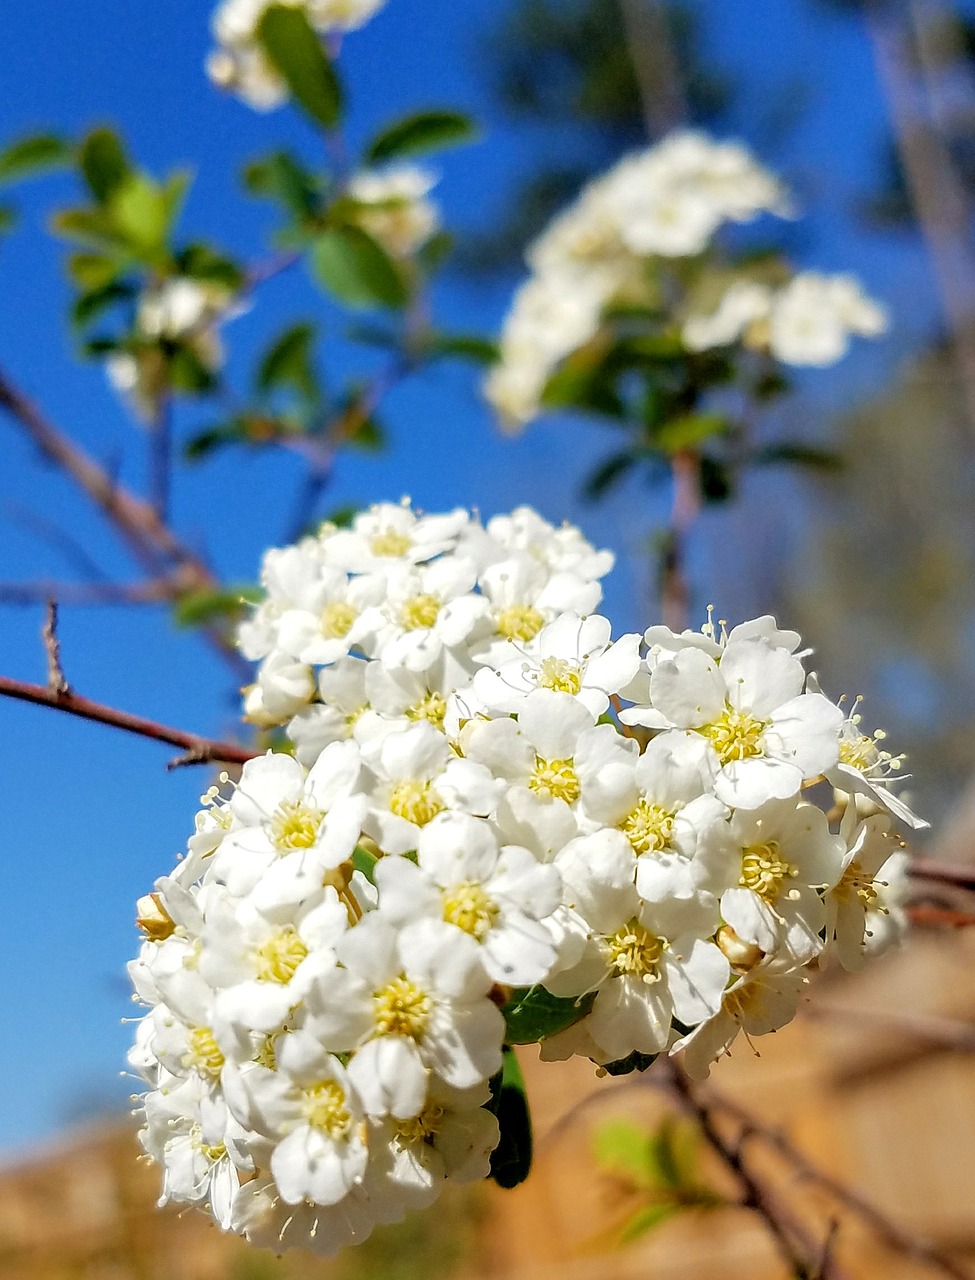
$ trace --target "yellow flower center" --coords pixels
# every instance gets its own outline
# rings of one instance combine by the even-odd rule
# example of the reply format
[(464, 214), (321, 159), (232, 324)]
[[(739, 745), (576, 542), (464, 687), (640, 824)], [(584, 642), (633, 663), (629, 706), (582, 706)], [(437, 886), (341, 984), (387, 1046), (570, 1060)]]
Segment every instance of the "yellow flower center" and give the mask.
[(398, 558), (403, 556), (412, 548), (412, 543), (409, 537), (393, 529), (386, 529), (371, 540), (370, 547), (372, 552), (376, 557)]
[(198, 1027), (191, 1030), (188, 1039), (188, 1048), (181, 1060), (184, 1067), (195, 1070), (201, 1075), (215, 1080), (219, 1078), (225, 1059), (215, 1039), (212, 1029), (208, 1027)]
[(194, 1149), (201, 1153), (208, 1162), (216, 1163), (226, 1157), (227, 1151), (225, 1144), (209, 1144), (203, 1141), (203, 1131), (201, 1125), (194, 1125), (191, 1131), (191, 1139)]
[(659, 965), (668, 942), (651, 933), (636, 920), (632, 919), (607, 940), (610, 966), (618, 975), (636, 977), (649, 984), (660, 978)]
[(544, 797), (561, 799), (571, 804), (580, 798), (581, 789), (572, 759), (561, 759), (546, 760), (536, 755), (535, 767), (528, 781), (529, 789)]
[(389, 807), (392, 813), (417, 826), (423, 827), (445, 808), (444, 801), (429, 780), (403, 780), (394, 784), (390, 793)]
[(357, 619), (358, 614), (354, 606), (344, 601), (334, 601), (326, 605), (320, 616), (320, 630), (323, 637), (330, 639), (340, 639), (346, 636)]
[(413, 706), (407, 709), (406, 714), (411, 721), (427, 721), (439, 729), (443, 728), (447, 705), (445, 697), (441, 694), (436, 692), (429, 692)]
[(308, 948), (293, 928), (287, 927), (269, 939), (255, 951), (256, 980), (284, 984), (291, 980), (299, 966), (308, 954)]
[(346, 1104), (346, 1095), (340, 1084), (336, 1080), (328, 1079), (302, 1090), (302, 1110), (309, 1126), (326, 1133), (334, 1139), (347, 1137), (352, 1127), (352, 1117)]
[(374, 1021), (378, 1034), (403, 1036), (418, 1041), (422, 1039), (432, 1007), (430, 996), (405, 976), (400, 976), (375, 993), (373, 999)]
[(324, 812), (304, 801), (283, 801), (275, 811), (271, 819), (269, 834), (273, 845), (283, 855), (298, 849), (311, 848), (316, 843), (321, 825), (325, 817)]
[(767, 902), (773, 902), (780, 896), (785, 880), (798, 874), (797, 868), (783, 859), (778, 842), (770, 841), (764, 844), (750, 846), (741, 850), (741, 868), (739, 885), (751, 890)]
[(500, 910), (479, 883), (463, 882), (443, 892), (443, 915), (445, 920), (463, 930), (480, 942), (499, 918)]
[(403, 628), (408, 631), (432, 628), (436, 622), (441, 606), (439, 598), (431, 594), (418, 594), (405, 601), (400, 608), (400, 622)]
[(503, 610), (499, 615), (497, 621), (497, 630), (504, 638), (526, 642), (534, 638), (544, 625), (544, 618), (532, 605), (513, 605)]
[(761, 720), (743, 711), (737, 711), (728, 706), (717, 720), (703, 727), (701, 731), (711, 742), (722, 764), (763, 755), (761, 738), (769, 722)]
[(439, 1133), (443, 1125), (444, 1109), (432, 1103), (414, 1118), (398, 1121), (396, 1125), (396, 1134), (401, 1146), (419, 1142), (428, 1142)]
[(277, 1058), (276, 1045), (278, 1040), (284, 1032), (272, 1032), (265, 1036), (253, 1059), (257, 1064), (271, 1071), (277, 1071)]
[(578, 664), (559, 658), (549, 657), (542, 660), (537, 679), (537, 687), (575, 695), (579, 693), (582, 683), (581, 669)]
[(637, 854), (652, 853), (668, 847), (673, 839), (675, 812), (650, 802), (642, 796), (637, 805), (624, 819), (619, 826)]
[(859, 899), (865, 910), (878, 910), (879, 897), (873, 878), (867, 874), (857, 860), (853, 859), (845, 870), (834, 891), (835, 896), (842, 901), (848, 901), (854, 897)]

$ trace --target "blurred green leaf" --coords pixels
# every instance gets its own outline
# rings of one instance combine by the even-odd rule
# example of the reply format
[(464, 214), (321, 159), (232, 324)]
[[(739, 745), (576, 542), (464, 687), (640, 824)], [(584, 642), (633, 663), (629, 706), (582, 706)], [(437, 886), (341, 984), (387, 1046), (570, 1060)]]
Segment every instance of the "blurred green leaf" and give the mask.
[(842, 455), (830, 450), (797, 442), (785, 441), (764, 446), (750, 454), (750, 461), (755, 465), (791, 465), (824, 472), (836, 472), (843, 469)]
[(100, 204), (106, 204), (113, 194), (133, 172), (120, 139), (113, 130), (105, 127), (91, 131), (82, 141), (79, 152), (79, 162), (82, 175), (96, 201)]
[(728, 423), (724, 417), (714, 414), (687, 414), (667, 421), (657, 426), (653, 433), (654, 446), (669, 455), (684, 450), (696, 448), (712, 437), (727, 432)]
[(124, 249), (127, 245), (127, 238), (119, 229), (107, 211), (99, 206), (95, 208), (72, 208), (56, 212), (52, 217), (51, 224), (54, 231), (67, 238), (100, 248)]
[(644, 1206), (637, 1210), (624, 1224), (620, 1230), (617, 1238), (620, 1245), (630, 1244), (680, 1211), (681, 1206), (671, 1203), (662, 1202)]
[(290, 153), (281, 150), (247, 163), (243, 171), (244, 186), (253, 194), (276, 200), (300, 223), (318, 213), (322, 195), (319, 183)]
[(17, 216), (15, 209), (7, 205), (0, 205), (0, 234), (9, 231), (16, 224)]
[(16, 141), (0, 151), (0, 186), (68, 163), (73, 156), (73, 147), (62, 139), (52, 134), (43, 133), (26, 136)]
[(461, 113), (445, 110), (426, 110), (408, 116), (393, 123), (376, 136), (366, 147), (365, 159), (368, 164), (380, 164), (390, 160), (428, 152), (472, 141), (478, 137), (477, 127), (469, 117)]
[(588, 500), (596, 501), (603, 497), (635, 464), (637, 459), (634, 453), (628, 451), (614, 454), (605, 459), (584, 481), (583, 496)]
[(510, 1044), (530, 1044), (551, 1036), (573, 1024), (588, 1013), (594, 1000), (594, 996), (560, 998), (553, 995), (540, 985), (515, 990), (503, 1010), (507, 1026), (506, 1038)]
[(169, 359), (169, 378), (171, 386), (175, 390), (193, 394), (200, 394), (212, 390), (216, 384), (214, 372), (200, 359), (196, 352), (190, 345), (180, 343), (171, 353)]
[[(191, 461), (199, 461), (209, 456), (223, 446), (245, 442), (251, 439), (247, 419), (242, 416), (223, 423), (210, 426), (197, 433), (188, 440), (184, 446), (184, 456)], [(274, 438), (272, 434), (267, 438)]]
[(447, 231), (441, 230), (429, 238), (416, 252), (416, 260), (423, 271), (428, 276), (434, 274), (454, 249), (454, 237)]
[(123, 180), (109, 196), (108, 207), (116, 225), (138, 256), (156, 257), (164, 250), (174, 211), (174, 201), (168, 190), (145, 175), (134, 172)]
[(71, 322), (74, 328), (83, 328), (93, 320), (118, 303), (130, 300), (133, 295), (133, 290), (130, 286), (114, 281), (83, 291), (74, 300), (71, 309)]
[(462, 334), (440, 334), (436, 333), (427, 338), (426, 349), (432, 357), (454, 357), (469, 360), (478, 365), (489, 365), (496, 362), (500, 356), (497, 342), (476, 335)]
[(344, 438), (349, 446), (365, 452), (373, 453), (382, 451), (385, 447), (387, 442), (387, 435), (381, 423), (371, 414)]
[(376, 865), (379, 860), (377, 856), (358, 844), (353, 852), (351, 860), (354, 870), (359, 871), (370, 883), (375, 884), (374, 874)]
[(226, 287), (230, 291), (236, 291), (245, 283), (245, 274), (241, 267), (230, 258), (202, 242), (194, 242), (185, 246), (176, 257), (176, 265), (180, 274), (193, 279)]
[(243, 611), (246, 604), (259, 602), (263, 595), (262, 589), (252, 584), (234, 584), (211, 591), (200, 590), (188, 593), (175, 604), (173, 614), (177, 626), (184, 628), (206, 624), (223, 618), (235, 616)]
[(263, 356), (256, 375), (256, 386), (259, 391), (266, 393), (282, 387), (290, 387), (311, 401), (319, 397), (318, 381), (313, 368), (311, 354), (316, 335), (315, 325), (303, 321), (291, 327), (277, 337)]
[(595, 1129), (592, 1140), (593, 1155), (599, 1167), (610, 1173), (622, 1176), (640, 1188), (654, 1184), (650, 1163), (650, 1136), (630, 1119), (614, 1118), (606, 1121)]
[(492, 1095), (488, 1107), (498, 1119), (501, 1134), (499, 1144), (491, 1154), (490, 1177), (502, 1188), (509, 1189), (519, 1185), (527, 1177), (531, 1167), (533, 1151), (531, 1120), (522, 1074), (514, 1052), (505, 1047), (502, 1070), (489, 1081)]
[(303, 10), (282, 5), (273, 5), (263, 13), (257, 28), (258, 38), (269, 60), (282, 76), (296, 100), (312, 118), (327, 129), (331, 129), (339, 122), (342, 108), (342, 93), (340, 83), (316, 33)]
[(705, 504), (718, 504), (729, 500), (733, 493), (733, 482), (730, 470), (724, 463), (706, 455), (701, 456), (699, 466), (701, 498)]
[(387, 306), (397, 308), (403, 306), (408, 296), (406, 284), (396, 266), (382, 247), (362, 229), (354, 226), (342, 226), (328, 229), (317, 236), (312, 246), (311, 261), (315, 275), (328, 292), (339, 301), (353, 307)]
[(119, 274), (120, 264), (117, 258), (103, 254), (80, 252), (69, 255), (67, 265), (68, 273), (75, 284), (84, 291), (96, 290), (106, 286)]

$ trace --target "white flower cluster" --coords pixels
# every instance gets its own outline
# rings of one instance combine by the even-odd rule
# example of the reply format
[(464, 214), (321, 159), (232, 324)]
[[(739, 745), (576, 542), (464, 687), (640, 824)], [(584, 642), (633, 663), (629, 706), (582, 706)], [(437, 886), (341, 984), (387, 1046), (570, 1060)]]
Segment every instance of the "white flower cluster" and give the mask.
[(424, 245), (441, 228), (440, 210), (428, 196), (438, 180), (435, 176), (417, 165), (402, 164), (379, 170), (363, 170), (353, 175), (345, 192), (357, 205), (355, 218), (358, 225), (380, 243), (393, 258), (408, 258)]
[[(594, 612), (611, 559), (568, 526), (556, 530), (527, 508), (482, 524), (463, 511), (432, 517), (386, 504), (265, 558), (266, 599), (241, 632), (243, 652), (263, 661), (248, 703), (252, 717), (287, 725), (296, 753), (268, 752), (207, 793), (186, 858), (139, 905), (144, 944), (130, 972), (147, 1006), (130, 1060), (146, 1080), (144, 1146), (165, 1168), (164, 1199), (204, 1206), (223, 1227), (278, 1248), (299, 1244), (327, 1254), (437, 1197), (446, 1181), (484, 1178), (501, 1131), (489, 1104), (514, 1009), (545, 1012), (538, 1038), (545, 1059), (582, 1054), (601, 1064), (671, 1051), (698, 1076), (736, 1040), (774, 1030), (793, 1017), (809, 968), (832, 956), (852, 970), (900, 934), (903, 854), (891, 818), (919, 822), (889, 788), (898, 762), (825, 697), (804, 670), (798, 636), (765, 617), (735, 628), (676, 634), (661, 626), (613, 640), (609, 622)], [(833, 787), (845, 815), (836, 822), (804, 797), (816, 780)]]
[[(485, 393), (508, 428), (516, 431), (540, 412), (543, 388), (560, 362), (597, 334), (607, 307), (614, 303), (661, 304), (652, 284), (652, 266), (703, 255), (724, 223), (745, 223), (765, 212), (788, 217), (790, 209), (785, 187), (739, 143), (717, 142), (698, 132), (680, 131), (641, 153), (630, 155), (586, 187), (574, 203), (554, 221), (527, 251), (530, 276), (517, 292), (502, 331), (500, 360), (485, 380)], [(745, 282), (733, 284), (713, 317), (693, 317), (682, 330), (686, 346), (693, 351), (733, 342), (747, 330), (751, 345), (761, 345), (789, 364), (829, 364), (845, 353), (848, 333), (878, 334), (886, 325), (882, 314), (847, 276), (828, 278), (806, 273), (777, 293)]]
[(264, 13), (273, 2), (304, 10), (312, 27), (324, 35), (338, 35), (359, 28), (383, 6), (386, 0), (222, 0), (213, 17), (212, 28), (218, 47), (208, 55), (206, 70), (212, 81), (223, 88), (232, 90), (251, 106), (264, 112), (284, 104), (288, 96), (287, 87), (275, 68), (269, 63), (257, 39), (257, 28)]
[(174, 276), (160, 283), (148, 285), (137, 300), (133, 349), (113, 353), (106, 362), (107, 375), (114, 388), (131, 403), (138, 416), (151, 420), (158, 407), (159, 395), (167, 389), (167, 369), (161, 350), (162, 343), (178, 343), (189, 351), (202, 368), (211, 373), (217, 372), (224, 362), (224, 351), (219, 332), (220, 323), (241, 313), (246, 307), (226, 286), (184, 276)]
[(725, 291), (713, 313), (691, 317), (683, 324), (682, 337), (688, 349), (698, 351), (731, 344), (741, 339), (746, 346), (769, 353), (784, 364), (827, 367), (846, 355), (851, 335), (874, 337), (886, 332), (887, 318), (883, 309), (863, 292), (857, 280), (849, 275), (828, 276), (813, 272), (801, 272), (778, 290), (754, 281), (736, 281)]

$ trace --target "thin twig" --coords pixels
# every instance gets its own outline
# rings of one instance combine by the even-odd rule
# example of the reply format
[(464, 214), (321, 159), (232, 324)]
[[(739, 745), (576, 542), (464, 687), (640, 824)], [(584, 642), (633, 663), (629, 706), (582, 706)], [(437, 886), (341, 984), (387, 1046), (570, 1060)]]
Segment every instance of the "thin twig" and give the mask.
[(50, 598), (47, 603), (45, 621), (42, 628), (42, 637), (48, 661), (48, 690), (58, 699), (69, 696), (71, 691), (65, 676), (61, 660), (60, 643), (57, 632), (58, 618), (58, 607), (56, 599)]
[(0, 676), (0, 695), (44, 706), (181, 748), (187, 754), (172, 763), (181, 764), (213, 762), (244, 763), (259, 753), (237, 745), (209, 739), (166, 726), (154, 721), (122, 711), (80, 696), (72, 692), (58, 692), (45, 687)]
[(103, 582), (81, 583), (46, 580), (18, 583), (14, 582), (0, 583), (0, 605), (19, 606), (37, 605), (55, 597), (61, 606), (112, 605), (130, 605), (164, 603), (172, 600), (173, 592), (170, 578), (162, 577), (139, 582), (129, 583)]
[(859, 1026), (873, 1026), (879, 1029), (885, 1028), (904, 1036), (929, 1044), (964, 1052), (975, 1052), (975, 1026), (955, 1019), (925, 1015), (895, 1013), (861, 1007), (847, 1007), (818, 1000), (810, 1003), (804, 1010), (804, 1016), (817, 1020), (821, 1019), (847, 1021)]
[[(667, 1059), (665, 1064), (669, 1073), (669, 1083), (684, 1107), (696, 1120), (707, 1142), (732, 1172), (742, 1188), (742, 1206), (752, 1209), (764, 1222), (793, 1275), (802, 1280), (813, 1280), (815, 1262), (821, 1255), (821, 1245), (809, 1238), (808, 1232), (767, 1188), (743, 1157), (741, 1137), (737, 1142), (729, 1141), (715, 1124), (711, 1105), (690, 1081), (682, 1068), (672, 1059)], [(841, 1280), (834, 1263), (831, 1277)]]
[(951, 885), (960, 889), (975, 891), (975, 868), (955, 865), (922, 858), (912, 861), (908, 869), (909, 875), (915, 879), (934, 881)]
[(681, 73), (666, 9), (660, 0), (620, 0), (627, 46), (640, 96), (644, 122), (651, 140), (661, 136), (681, 123), (688, 114)]
[(710, 1104), (734, 1119), (742, 1128), (742, 1141), (758, 1139), (775, 1151), (805, 1180), (819, 1187), (869, 1225), (881, 1240), (896, 1252), (912, 1257), (953, 1280), (971, 1280), (969, 1273), (928, 1243), (913, 1236), (858, 1193), (816, 1166), (780, 1131), (763, 1124), (735, 1102), (709, 1088)]
[(906, 907), (906, 913), (913, 926), (942, 929), (946, 928), (965, 928), (975, 926), (975, 912), (958, 910), (953, 908), (924, 904), (914, 904)]

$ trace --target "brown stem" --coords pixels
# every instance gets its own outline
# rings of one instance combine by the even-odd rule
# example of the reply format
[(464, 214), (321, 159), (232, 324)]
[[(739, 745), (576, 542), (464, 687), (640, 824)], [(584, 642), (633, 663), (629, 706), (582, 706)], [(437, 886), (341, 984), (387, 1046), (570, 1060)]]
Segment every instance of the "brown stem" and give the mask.
[(620, 0), (627, 45), (639, 91), (645, 125), (651, 138), (659, 137), (680, 124), (687, 116), (687, 106), (668, 16), (661, 0)]
[(933, 881), (950, 885), (960, 889), (975, 891), (975, 868), (952, 865), (948, 863), (941, 863), (925, 858), (915, 860), (909, 865), (908, 874), (915, 879)]
[(673, 455), (671, 460), (673, 492), (670, 523), (666, 532), (661, 570), (661, 613), (664, 624), (678, 633), (689, 625), (690, 590), (686, 573), (686, 539), (700, 508), (700, 459), (693, 450), (681, 450)]
[(0, 583), (0, 605), (25, 606), (43, 603), (54, 597), (62, 605), (120, 605), (149, 604), (167, 602), (172, 599), (173, 591), (170, 581), (166, 577), (131, 583), (99, 582), (83, 583), (43, 580), (19, 583)]
[(50, 598), (47, 603), (47, 611), (42, 631), (42, 637), (48, 661), (48, 688), (57, 699), (70, 695), (71, 691), (65, 676), (61, 660), (60, 643), (57, 632), (58, 614), (57, 600)]
[(914, 904), (907, 907), (906, 912), (912, 924), (919, 927), (940, 928), (961, 928), (975, 926), (975, 913), (956, 910), (956, 909), (925, 904)]
[[(761, 1217), (793, 1275), (799, 1280), (814, 1280), (817, 1270), (823, 1275), (821, 1267), (817, 1268), (816, 1263), (824, 1255), (821, 1243), (811, 1239), (808, 1232), (767, 1188), (743, 1156), (741, 1138), (735, 1143), (725, 1137), (715, 1122), (712, 1108), (703, 1092), (699, 1092), (679, 1065), (672, 1059), (667, 1059), (665, 1065), (668, 1070), (670, 1084), (685, 1109), (697, 1122), (707, 1142), (736, 1177), (742, 1189), (741, 1205), (752, 1209)], [(830, 1260), (828, 1274), (836, 1280), (842, 1280), (835, 1261)]]
[(60, 692), (53, 689), (0, 676), (0, 695), (43, 706), (101, 723), (147, 738), (181, 748), (186, 754), (177, 763), (221, 762), (242, 764), (259, 753), (237, 745), (209, 739), (166, 726), (145, 718), (121, 711), (80, 696), (72, 692)]
[(765, 1126), (735, 1102), (709, 1088), (712, 1105), (734, 1119), (742, 1128), (741, 1142), (757, 1138), (775, 1151), (805, 1180), (819, 1187), (869, 1225), (881, 1240), (896, 1252), (912, 1257), (953, 1280), (971, 1280), (969, 1273), (932, 1246), (910, 1234), (858, 1193), (817, 1167), (778, 1130)]

